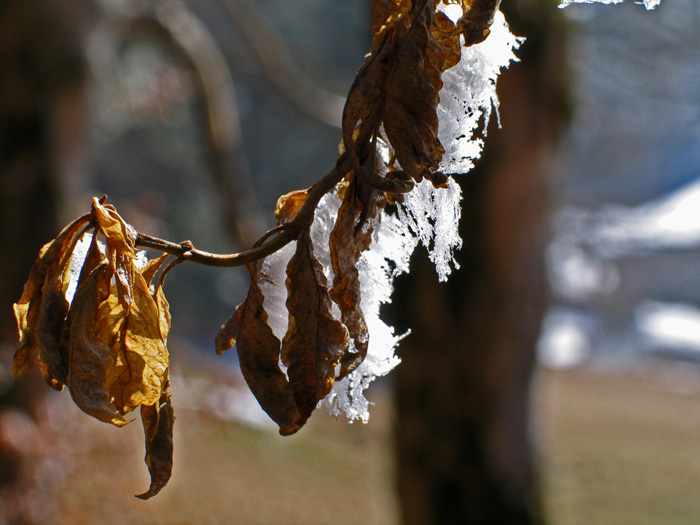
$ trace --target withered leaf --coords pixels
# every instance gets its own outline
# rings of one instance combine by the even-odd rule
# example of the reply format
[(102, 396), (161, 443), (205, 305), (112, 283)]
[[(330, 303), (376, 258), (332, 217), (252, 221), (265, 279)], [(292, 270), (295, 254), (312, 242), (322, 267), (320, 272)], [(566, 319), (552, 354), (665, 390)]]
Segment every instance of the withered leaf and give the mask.
[(300, 425), (304, 423), (316, 407), (317, 403), (329, 393), (335, 379), (335, 369), (343, 355), (348, 343), (348, 331), (341, 322), (333, 318), (331, 311), (331, 301), (322, 267), (314, 256), (310, 235), (307, 230), (297, 241), (297, 248), (287, 267), (287, 280), (288, 298), (286, 304), (289, 314), (289, 327), (282, 344), (282, 361), (288, 368), (287, 372), (301, 418)]
[(305, 203), (309, 194), (309, 189), (305, 190), (299, 190), (288, 193), (279, 197), (274, 214), (279, 225), (285, 224), (291, 222), (296, 216)]
[[(161, 335), (161, 318), (158, 306), (149, 292), (148, 285), (142, 275), (136, 270), (133, 274), (132, 300), (119, 333), (120, 339), (116, 347), (116, 355), (115, 372), (108, 382), (108, 390), (114, 398), (114, 403), (121, 413), (126, 413), (141, 405), (152, 405), (158, 401), (166, 378), (169, 365), (169, 356), (164, 339)], [(119, 301), (120, 306), (125, 306)]]
[[(438, 121), (436, 110), (439, 100), (439, 92), (442, 87), (440, 76), (445, 65), (444, 52), (441, 47), (434, 39), (430, 31), (434, 15), (431, 5), (426, 5), (422, 11), (418, 11), (416, 2), (412, 8), (410, 30), (400, 42), (401, 46), (392, 57), (391, 68), (387, 75), (384, 97), (385, 101), (383, 120), (387, 137), (394, 149), (396, 157), (403, 170), (419, 182), (426, 172), (436, 168), (444, 154), (444, 150), (437, 137)], [(452, 23), (446, 18), (441, 20), (443, 24)]]
[(501, 0), (471, 0), (469, 8), (459, 20), (457, 26), (464, 36), (465, 40), (465, 46), (469, 46), (483, 42), (487, 38), (490, 33), (490, 28), (493, 22), (495, 13), (500, 7)]
[(336, 223), (329, 240), (334, 279), (333, 287), (330, 292), (330, 297), (340, 306), (342, 323), (347, 327), (350, 339), (354, 345), (354, 352), (349, 351), (344, 354), (341, 359), (342, 368), (338, 377), (343, 377), (354, 370), (364, 359), (367, 353), (369, 338), (367, 326), (360, 305), (361, 297), (359, 276), (356, 264), (360, 254), (355, 242), (354, 234), (356, 217), (357, 213), (356, 208), (355, 184), (351, 184), (340, 207)]
[(156, 495), (168, 482), (171, 476), (173, 461), (173, 424), (175, 419), (171, 399), (169, 381), (165, 382), (163, 392), (157, 404), (151, 405), (142, 405), (140, 411), (144, 429), (146, 450), (145, 459), (150, 474), (151, 480), (148, 491), (135, 497), (142, 499), (148, 499)]
[(60, 391), (67, 380), (67, 366), (63, 359), (61, 348), (67, 315), (69, 310), (69, 305), (63, 292), (60, 279), (51, 278), (47, 276), (43, 289), (40, 311), (36, 329), (36, 338), (38, 349), (38, 359), (39, 367), (49, 386)]
[(153, 279), (158, 271), (169, 255), (165, 253), (160, 256), (160, 257), (153, 259), (148, 260), (144, 266), (144, 267), (139, 270), (143, 277), (146, 283), (150, 286)]
[(365, 63), (358, 73), (345, 105), (342, 122), (343, 142), (357, 171), (363, 163), (360, 158), (363, 153), (361, 143), (355, 148), (354, 137), (358, 122), (371, 122), (376, 131), (382, 122), (386, 136), (402, 169), (417, 181), (427, 176), (436, 186), (445, 185), (445, 178), (434, 173), (444, 154), (444, 150), (437, 136), (438, 126), (437, 107), (442, 86), (441, 73), (458, 62), (460, 57), (459, 34), (450, 19), (442, 13), (434, 13), (434, 3), (382, 0), (373, 0), (373, 48)]
[(237, 306), (233, 313), (220, 328), (217, 334), (215, 342), (216, 354), (221, 355), (227, 350), (233, 347), (238, 336), (243, 308), (244, 303)]
[(102, 421), (121, 426), (128, 424), (113, 403), (107, 388), (107, 381), (114, 372), (116, 358), (114, 348), (116, 340), (115, 334), (123, 323), (121, 307), (115, 300), (112, 308), (105, 308), (105, 304), (109, 302), (112, 273), (107, 263), (103, 262), (80, 282), (68, 317), (68, 347), (70, 362), (67, 383), (72, 397), (77, 406), (86, 413)]
[[(65, 294), (70, 282), (69, 275), (69, 258), (71, 254), (71, 250), (66, 250), (59, 263), (51, 265), (47, 274), (42, 291), (41, 307), (36, 329), (39, 354), (39, 366), (50, 387), (60, 390), (67, 381), (68, 368), (70, 359), (64, 338), (65, 327), (70, 305), (66, 299)], [(79, 280), (84, 279), (100, 264), (104, 257), (100, 252), (95, 236), (93, 235), (90, 247), (83, 262)]]
[[(81, 229), (89, 221), (89, 216), (84, 216), (77, 219), (63, 229), (57, 237), (40, 250), (38, 258), (34, 263), (28, 280), (24, 287), (20, 300), (13, 306), (19, 333), (19, 343), (13, 359), (13, 378), (20, 376), (36, 366), (39, 354), (39, 346), (37, 340), (37, 324), (42, 311), (51, 313), (42, 308), (42, 291), (50, 271), (57, 272), (57, 268), (69, 253), (76, 237)], [(47, 374), (53, 377), (56, 372), (50, 372), (45, 362), (42, 372), (50, 380)], [(51, 368), (55, 368), (54, 361)]]
[(135, 256), (135, 241), (136, 233), (131, 226), (127, 224), (111, 205), (104, 205), (99, 202), (97, 198), (93, 198), (92, 211), (99, 228), (106, 238), (108, 248), (116, 249), (121, 255)]
[(295, 432), (302, 426), (298, 422), (300, 418), (292, 388), (279, 365), (280, 355), (280, 341), (274, 334), (267, 322), (268, 316), (263, 306), (264, 297), (260, 286), (262, 261), (247, 265), (251, 280), (251, 284), (247, 297), (233, 315), (221, 329), (217, 338), (217, 351), (221, 352), (232, 346), (235, 342), (243, 375), (249, 387), (261, 406), (280, 427), (280, 433), (287, 435)]

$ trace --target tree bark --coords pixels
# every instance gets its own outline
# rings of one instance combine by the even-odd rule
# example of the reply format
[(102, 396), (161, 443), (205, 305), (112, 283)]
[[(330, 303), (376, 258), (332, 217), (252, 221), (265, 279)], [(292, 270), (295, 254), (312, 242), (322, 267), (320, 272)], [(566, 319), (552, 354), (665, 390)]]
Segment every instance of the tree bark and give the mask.
[(563, 115), (563, 54), (561, 30), (548, 2), (503, 2), (513, 33), (529, 38), (518, 53), (523, 63), (513, 65), (498, 81), (502, 130), (492, 125), (486, 141), (485, 152), (475, 169), (460, 180), (464, 195), (463, 214), (460, 229), (465, 244), (457, 258), (461, 267), (446, 284), (439, 284), (426, 256), (415, 259), (410, 276), (398, 284), (396, 305), (409, 305), (400, 315), (413, 332), (398, 348), (403, 362), (396, 371), (398, 482), (403, 522), (409, 524), (525, 524), (542, 522), (536, 469), (530, 430), (530, 382), (535, 364), (535, 347), (546, 302), (544, 267), (547, 210), (548, 176), (544, 162), (554, 143)]
[[(0, 225), (0, 258), (3, 270), (0, 279), (0, 376), (0, 523), (32, 523), (41, 521), (31, 509), (41, 505), (39, 482), (31, 467), (37, 464), (37, 452), (29, 444), (38, 442), (35, 433), (40, 431), (35, 418), (35, 411), (47, 390), (38, 374), (30, 374), (16, 381), (10, 381), (11, 362), (17, 340), (17, 330), (10, 305), (19, 299), (33, 262), (41, 246), (57, 234), (58, 222), (59, 184), (65, 172), (76, 165), (76, 156), (81, 153), (85, 102), (84, 84), (86, 72), (83, 58), (82, 39), (87, 18), (85, 2), (57, 0), (6, 0), (0, 3)], [(13, 439), (19, 426), (25, 431), (23, 443)], [(25, 496), (33, 490), (34, 503)]]

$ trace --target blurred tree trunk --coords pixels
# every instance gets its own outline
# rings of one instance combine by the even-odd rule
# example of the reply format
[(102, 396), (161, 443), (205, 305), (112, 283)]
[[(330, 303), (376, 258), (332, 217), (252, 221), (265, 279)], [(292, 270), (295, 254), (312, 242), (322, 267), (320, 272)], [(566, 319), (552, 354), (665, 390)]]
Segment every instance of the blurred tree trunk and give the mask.
[(17, 442), (15, 427), (36, 430), (33, 420), (35, 410), (47, 390), (37, 374), (33, 373), (15, 382), (10, 382), (11, 362), (17, 340), (16, 328), (10, 305), (20, 297), (23, 285), (40, 247), (57, 234), (58, 222), (59, 180), (74, 165), (82, 143), (85, 100), (85, 66), (83, 58), (82, 39), (86, 22), (86, 3), (75, 0), (3, 0), (0, 4), (0, 215), (0, 259), (3, 263), (0, 284), (0, 445), (0, 523), (31, 523), (37, 521), (27, 503), (33, 477), (27, 462), (33, 462), (31, 446), (37, 436), (24, 434), (23, 442)]
[(542, 522), (535, 460), (530, 436), (530, 382), (535, 364), (535, 346), (546, 303), (544, 264), (547, 210), (548, 176), (543, 162), (553, 146), (563, 117), (563, 45), (561, 28), (552, 4), (544, 0), (504, 1), (502, 7), (514, 33), (528, 38), (518, 54), (523, 62), (514, 65), (500, 77), (498, 88), (503, 129), (498, 130), (492, 120), (484, 155), (474, 170), (460, 179), (464, 195), (463, 218), (460, 226), (465, 245), (457, 257), (462, 268), (452, 275), (448, 284), (440, 284), (425, 255), (414, 261), (410, 277), (399, 282), (397, 304), (408, 305), (402, 314), (413, 333), (398, 347), (403, 362), (397, 369), (397, 409), (398, 481), (403, 519), (406, 524), (525, 524)]

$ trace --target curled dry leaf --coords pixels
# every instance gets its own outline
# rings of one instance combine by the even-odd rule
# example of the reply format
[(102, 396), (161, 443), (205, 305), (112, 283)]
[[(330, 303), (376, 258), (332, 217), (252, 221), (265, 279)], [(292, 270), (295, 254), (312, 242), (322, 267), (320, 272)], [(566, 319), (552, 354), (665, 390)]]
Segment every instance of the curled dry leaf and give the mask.
[(116, 356), (114, 345), (124, 323), (121, 317), (122, 309), (118, 302), (111, 299), (110, 289), (111, 273), (107, 262), (102, 262), (85, 278), (80, 281), (68, 319), (69, 372), (68, 385), (72, 397), (77, 406), (86, 413), (102, 421), (122, 426), (127, 423), (122, 414), (113, 403), (111, 394), (108, 389), (109, 378), (115, 374)]
[[(217, 352), (221, 353), (236, 344), (241, 370), (248, 385), (262, 407), (279, 426), (281, 434), (286, 435), (296, 432), (302, 426), (300, 413), (296, 403), (294, 393), (286, 375), (279, 366), (280, 356), (280, 341), (274, 334), (267, 321), (268, 317), (263, 305), (263, 294), (260, 288), (261, 272), (261, 261), (246, 266), (252, 282), (247, 297), (221, 329), (217, 337)], [(240, 326), (246, 328), (239, 331)]]
[[(119, 333), (116, 345), (116, 361), (114, 373), (108, 383), (108, 388), (114, 399), (115, 405), (122, 413), (126, 413), (142, 405), (152, 405), (157, 403), (166, 380), (169, 363), (169, 356), (164, 340), (161, 336), (161, 315), (154, 299), (149, 292), (147, 283), (139, 272), (133, 272), (132, 302), (127, 308), (124, 325)], [(124, 306), (120, 301), (120, 306)]]
[(322, 266), (313, 255), (313, 247), (309, 233), (305, 232), (297, 241), (297, 248), (287, 267), (287, 281), (288, 297), (286, 304), (289, 315), (289, 327), (282, 344), (282, 362), (288, 367), (287, 373), (301, 417), (302, 424), (306, 421), (317, 405), (330, 391), (336, 376), (335, 371), (347, 349), (348, 337), (348, 330), (341, 322), (334, 318), (331, 312), (331, 302)]
[(359, 172), (366, 164), (361, 157), (374, 154), (364, 150), (362, 144), (356, 146), (356, 127), (359, 123), (373, 127), (372, 135), (377, 136), (381, 125), (402, 169), (418, 182), (425, 176), (436, 186), (443, 186), (446, 182), (445, 176), (435, 171), (445, 152), (437, 136), (438, 128), (437, 109), (442, 82), (440, 74), (458, 62), (461, 56), (459, 34), (451, 20), (441, 12), (435, 12), (435, 0), (409, 1), (374, 0), (372, 4), (374, 34), (372, 51), (359, 72), (348, 96), (342, 121), (345, 150), (350, 152), (355, 170)]
[(142, 499), (148, 499), (156, 495), (168, 482), (171, 476), (173, 463), (173, 425), (175, 417), (172, 405), (169, 382), (166, 383), (158, 403), (151, 405), (142, 405), (140, 411), (144, 429), (146, 454), (145, 459), (150, 474), (151, 480), (148, 491), (135, 497)]
[[(123, 220), (112, 206), (94, 198), (91, 213), (73, 222), (62, 231), (56, 239), (42, 248), (19, 302), (14, 307), (21, 339), (13, 362), (13, 372), (15, 377), (38, 365), (51, 387), (59, 389), (66, 384), (76, 405), (88, 414), (102, 421), (123, 427), (127, 422), (124, 415), (140, 406), (146, 414), (147, 448), (146, 460), (153, 477), (151, 487), (144, 496), (153, 495), (167, 483), (172, 462), (172, 409), (168, 384), (169, 357), (166, 346), (170, 323), (169, 307), (162, 290), (162, 275), (154, 291), (150, 284), (167, 256), (150, 261), (140, 270), (135, 267), (135, 231)], [(94, 228), (90, 246), (82, 262), (73, 253), (84, 231)], [(82, 264), (71, 304), (66, 297), (73, 271), (71, 264)], [(104, 235), (104, 248), (98, 247), (97, 234)]]
[(291, 222), (296, 216), (307, 200), (309, 194), (309, 190), (298, 190), (286, 194), (279, 197), (274, 214), (279, 225), (285, 224)]
[(354, 233), (357, 213), (356, 206), (355, 184), (351, 184), (346, 194), (338, 213), (338, 218), (329, 240), (332, 266), (334, 273), (333, 287), (330, 292), (330, 296), (341, 309), (341, 319), (348, 331), (353, 351), (346, 352), (341, 359), (342, 366), (339, 377), (343, 377), (354, 370), (364, 359), (367, 353), (369, 338), (367, 326), (360, 305), (361, 298), (359, 276), (356, 265), (360, 252), (356, 246)]
[(135, 243), (136, 233), (134, 229), (126, 223), (113, 206), (109, 205), (104, 205), (100, 200), (93, 198), (92, 212), (99, 229), (106, 238), (108, 247), (115, 250), (121, 255), (128, 255), (132, 257), (135, 255)]

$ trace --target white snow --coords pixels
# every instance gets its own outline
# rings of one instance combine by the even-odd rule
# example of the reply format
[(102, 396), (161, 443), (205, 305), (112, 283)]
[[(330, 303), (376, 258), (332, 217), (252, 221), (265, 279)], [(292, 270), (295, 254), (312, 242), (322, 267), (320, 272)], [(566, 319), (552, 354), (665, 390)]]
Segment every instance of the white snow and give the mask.
[(286, 284), (286, 266), (296, 250), (296, 241), (292, 241), (284, 247), (263, 260), (262, 277), (259, 283), (263, 296), (263, 307), (268, 315), (268, 324), (277, 338), (282, 341), (288, 329), (288, 312), (286, 308), (287, 291)]
[(440, 103), (437, 110), (439, 120), (438, 137), (445, 150), (445, 154), (440, 165), (440, 170), (447, 173), (466, 173), (473, 167), (473, 163), (481, 154), (484, 140), (473, 135), (483, 118), (483, 128), (486, 129), (493, 110), (497, 113), (499, 104), (496, 92), (496, 81), (501, 69), (518, 60), (514, 53), (524, 40), (512, 35), (502, 13), (497, 11), (490, 34), (483, 43), (461, 48), (461, 61), (442, 75), (443, 87), (440, 93)]
[(578, 313), (556, 308), (551, 310), (544, 319), (540, 337), (537, 344), (538, 358), (543, 365), (552, 368), (568, 368), (578, 365), (586, 359), (591, 352), (591, 343), (589, 333), (591, 329), (589, 321)]
[(380, 304), (390, 302), (393, 289), (393, 280), (398, 268), (408, 268), (401, 265), (401, 261), (411, 256), (403, 250), (413, 250), (415, 244), (407, 243), (405, 238), (398, 233), (397, 220), (382, 211), (380, 220), (375, 224), (372, 242), (368, 250), (362, 253), (358, 266), (361, 289), (361, 307), (369, 331), (369, 344), (367, 356), (357, 369), (341, 381), (336, 381), (331, 392), (325, 401), (330, 414), (336, 416), (343, 413), (351, 420), (359, 419), (366, 423), (369, 419), (369, 403), (363, 394), (373, 380), (390, 372), (401, 361), (394, 353), (395, 348), (404, 335), (396, 335), (393, 328), (382, 321), (379, 315)]
[[(595, 3), (608, 4), (616, 4), (623, 3), (625, 0), (562, 0), (558, 8), (564, 8), (568, 6), (576, 3), (587, 4)], [(661, 0), (639, 0), (634, 3), (645, 5), (644, 6), (647, 10), (651, 10), (655, 8), (660, 4)]]
[(678, 248), (689, 248), (700, 245), (700, 179), (670, 194), (633, 208), (627, 208), (619, 206), (607, 206), (600, 211), (601, 224), (594, 233), (599, 244), (614, 247), (619, 251), (625, 251)]
[(668, 349), (693, 350), (700, 353), (700, 309), (691, 305), (680, 303), (665, 303), (649, 300), (645, 300), (635, 309), (634, 316), (636, 326), (642, 335), (647, 338), (652, 345)]
[(458, 270), (459, 266), (454, 259), (454, 251), (461, 248), (462, 242), (458, 229), (461, 212), (461, 188), (450, 176), (447, 188), (436, 188), (426, 179), (417, 184), (413, 191), (405, 195), (403, 205), (397, 207), (398, 215), (404, 230), (402, 236), (406, 238), (413, 236), (417, 237), (427, 250), (431, 261), (435, 264), (437, 273), (440, 281), (446, 281), (453, 267)]

